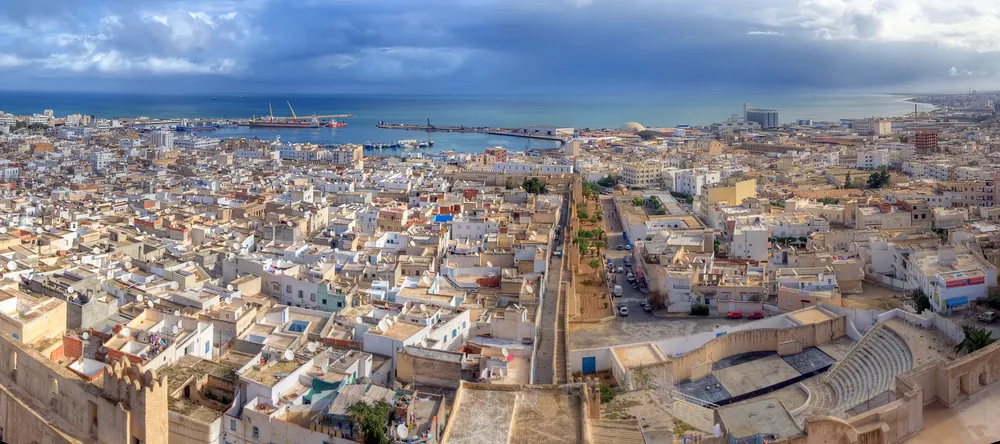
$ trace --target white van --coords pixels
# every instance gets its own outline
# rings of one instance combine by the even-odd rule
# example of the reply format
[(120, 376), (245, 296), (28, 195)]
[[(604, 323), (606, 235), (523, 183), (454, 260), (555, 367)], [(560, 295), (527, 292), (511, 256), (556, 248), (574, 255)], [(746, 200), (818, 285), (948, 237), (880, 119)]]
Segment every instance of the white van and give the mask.
[(619, 285), (615, 285), (613, 289), (613, 293), (615, 297), (622, 297), (623, 295), (623, 288)]

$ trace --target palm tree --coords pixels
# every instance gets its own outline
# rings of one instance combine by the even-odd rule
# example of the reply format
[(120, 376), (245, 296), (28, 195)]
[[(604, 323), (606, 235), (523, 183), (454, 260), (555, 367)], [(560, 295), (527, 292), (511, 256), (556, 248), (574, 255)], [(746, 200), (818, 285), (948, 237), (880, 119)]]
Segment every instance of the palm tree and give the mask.
[(968, 325), (963, 327), (965, 337), (961, 343), (956, 346), (955, 351), (960, 352), (972, 353), (985, 347), (995, 342), (997, 339), (992, 337), (992, 332), (983, 328)]
[(592, 248), (593, 247), (597, 249), (596, 254), (599, 255), (601, 254), (601, 249), (606, 247), (606, 242), (602, 240), (596, 240), (591, 243)]

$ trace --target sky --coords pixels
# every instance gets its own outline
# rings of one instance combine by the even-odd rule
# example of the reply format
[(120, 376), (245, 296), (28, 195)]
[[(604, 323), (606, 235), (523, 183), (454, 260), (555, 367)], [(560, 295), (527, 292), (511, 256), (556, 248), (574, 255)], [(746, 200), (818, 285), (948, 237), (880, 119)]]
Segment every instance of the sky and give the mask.
[(314, 93), (471, 94), (685, 91), (822, 92), (946, 92), (993, 88), (1000, 76), (1000, 2), (977, 0), (264, 0), (30, 0), (6, 0), (0, 11), (0, 90), (216, 93), (288, 92)]

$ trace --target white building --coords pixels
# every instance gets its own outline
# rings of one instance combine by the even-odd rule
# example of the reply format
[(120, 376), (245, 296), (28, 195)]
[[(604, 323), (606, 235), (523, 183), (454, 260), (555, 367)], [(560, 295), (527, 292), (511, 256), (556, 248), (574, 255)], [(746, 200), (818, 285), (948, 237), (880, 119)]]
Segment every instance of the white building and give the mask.
[(720, 172), (716, 171), (710, 171), (704, 168), (681, 171), (674, 176), (674, 191), (694, 196), (702, 195), (707, 186), (720, 182), (721, 178)]
[(889, 151), (880, 149), (878, 150), (866, 150), (858, 151), (857, 158), (856, 167), (860, 169), (876, 169), (890, 165), (891, 159)]
[(181, 137), (174, 140), (174, 146), (182, 150), (207, 150), (216, 149), (221, 141), (220, 139), (208, 137), (199, 137), (191, 135), (189, 136)]
[(631, 187), (650, 188), (659, 186), (661, 182), (661, 165), (657, 162), (634, 162), (623, 165), (622, 170), (621, 179), (627, 186)]
[(762, 225), (746, 225), (736, 227), (732, 235), (732, 239), (729, 245), (729, 257), (737, 259), (766, 260), (769, 258), (769, 251), (768, 228)]
[(172, 150), (174, 147), (174, 132), (165, 130), (154, 131), (151, 135), (151, 142), (154, 147), (164, 147), (169, 150)]

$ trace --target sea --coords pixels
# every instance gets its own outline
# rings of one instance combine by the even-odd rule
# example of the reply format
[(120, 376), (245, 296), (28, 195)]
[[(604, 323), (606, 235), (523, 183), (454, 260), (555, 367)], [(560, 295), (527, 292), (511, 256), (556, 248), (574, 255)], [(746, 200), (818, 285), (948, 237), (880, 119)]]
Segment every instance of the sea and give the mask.
[[(752, 103), (756, 108), (778, 109), (781, 123), (807, 118), (817, 121), (835, 121), (842, 118), (902, 116), (913, 111), (914, 106), (904, 95), (847, 93), (786, 94), (688, 93), (617, 96), (469, 95), (239, 94), (180, 94), (29, 92), (0, 91), (0, 111), (21, 115), (39, 113), (50, 108), (59, 116), (78, 113), (106, 118), (123, 117), (237, 119), (268, 115), (269, 101), (275, 116), (291, 116), (289, 102), (298, 116), (348, 114), (352, 116), (341, 120), (348, 126), (337, 128), (296, 129), (226, 128), (197, 134), (222, 138), (243, 137), (292, 142), (332, 143), (376, 143), (412, 139), (433, 141), (435, 146), (421, 151), (480, 152), (487, 147), (504, 146), (513, 150), (555, 147), (554, 142), (482, 134), (425, 132), (376, 128), (376, 122), (420, 124), (510, 127), (549, 125), (579, 128), (615, 128), (632, 121), (651, 127), (673, 127), (680, 124), (701, 125), (724, 120), (743, 111), (743, 103)], [(932, 105), (916, 104), (922, 112), (932, 109)]]

